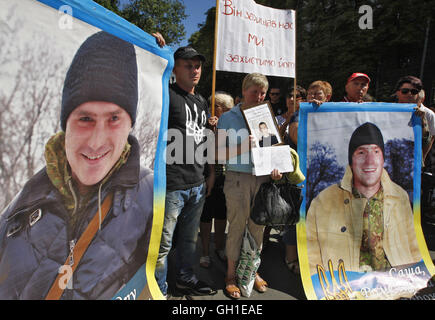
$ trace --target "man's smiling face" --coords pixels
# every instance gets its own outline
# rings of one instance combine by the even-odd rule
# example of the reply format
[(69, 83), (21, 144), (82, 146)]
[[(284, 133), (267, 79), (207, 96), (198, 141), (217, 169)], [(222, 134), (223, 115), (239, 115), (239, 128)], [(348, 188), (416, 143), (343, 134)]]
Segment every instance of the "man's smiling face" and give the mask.
[(125, 147), (129, 133), (131, 129), (131, 119), (128, 113), (124, 109), (113, 103), (97, 101), (83, 103), (79, 106), (69, 115), (66, 126), (65, 137), (65, 144), (66, 156), (71, 169), (72, 177), (77, 184), (81, 192), (86, 190), (89, 187), (98, 183), (104, 178), (119, 159)]
[(364, 188), (371, 188), (375, 187), (380, 186), (380, 183), (384, 164), (384, 160), (383, 153), (381, 148), (375, 144), (360, 145), (355, 151), (352, 156), (352, 162), (353, 182), (356, 189), (360, 191)]

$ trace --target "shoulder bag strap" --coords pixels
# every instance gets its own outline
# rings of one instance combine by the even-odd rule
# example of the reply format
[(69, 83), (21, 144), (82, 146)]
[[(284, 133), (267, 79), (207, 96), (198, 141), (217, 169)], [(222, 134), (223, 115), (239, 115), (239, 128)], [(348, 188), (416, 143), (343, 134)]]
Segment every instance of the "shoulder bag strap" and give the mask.
[[(64, 265), (71, 268), (67, 283), (70, 280), (81, 259), (95, 235), (99, 228), (99, 215), (98, 209), (94, 216), (70, 253)], [(51, 287), (45, 299), (46, 300), (59, 300), (62, 295), (64, 290), (66, 286), (63, 279), (65, 279), (65, 273), (59, 273)], [(102, 216), (101, 217), (101, 221), (103, 221), (112, 205), (113, 193), (110, 193), (105, 199), (101, 207)], [(71, 266), (70, 261), (74, 261)]]

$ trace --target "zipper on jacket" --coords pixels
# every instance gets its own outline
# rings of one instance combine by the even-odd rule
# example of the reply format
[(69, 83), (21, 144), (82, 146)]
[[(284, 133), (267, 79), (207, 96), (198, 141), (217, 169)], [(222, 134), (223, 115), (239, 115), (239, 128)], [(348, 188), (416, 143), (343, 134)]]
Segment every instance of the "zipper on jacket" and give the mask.
[[(73, 238), (74, 236), (70, 226), (70, 221), (71, 215), (69, 215), (68, 220), (66, 225), (67, 235), (67, 246), (69, 254), (68, 257), (69, 257), (68, 262), (69, 266), (73, 266), (75, 262), (74, 259), (74, 250), (76, 243), (76, 239)], [(72, 193), (74, 200), (74, 207), (72, 215), (76, 214), (78, 205), (78, 201), (74, 188), (73, 189), (71, 178), (67, 183)], [(71, 300), (73, 297), (73, 290), (65, 290), (63, 297), (68, 300)], [(71, 289), (74, 289), (74, 273), (69, 281), (70, 281), (71, 285)]]
[(70, 241), (69, 244), (70, 253), (69, 254), (69, 265), (72, 266), (74, 265), (74, 250), (75, 244), (76, 244), (74, 239)]

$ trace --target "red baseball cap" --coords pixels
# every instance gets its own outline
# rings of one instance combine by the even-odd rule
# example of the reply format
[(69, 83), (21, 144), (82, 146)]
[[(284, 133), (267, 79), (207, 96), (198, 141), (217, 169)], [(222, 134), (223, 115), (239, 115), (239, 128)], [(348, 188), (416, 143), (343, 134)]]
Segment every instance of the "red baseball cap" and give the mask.
[(371, 80), (368, 76), (367, 74), (361, 73), (354, 73), (348, 78), (347, 83), (348, 83), (356, 78), (362, 77), (367, 79), (369, 83)]

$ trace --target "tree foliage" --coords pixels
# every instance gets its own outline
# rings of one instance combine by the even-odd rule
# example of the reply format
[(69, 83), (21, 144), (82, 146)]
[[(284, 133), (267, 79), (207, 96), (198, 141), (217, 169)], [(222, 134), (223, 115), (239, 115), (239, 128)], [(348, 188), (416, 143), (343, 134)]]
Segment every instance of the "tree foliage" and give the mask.
[(157, 31), (161, 33), (165, 39), (167, 44), (178, 44), (185, 36), (185, 30), (182, 22), (187, 17), (185, 13), (185, 7), (182, 1), (178, 0), (135, 0), (129, 1), (125, 7), (121, 8), (119, 0), (96, 0), (97, 3), (114, 12), (148, 33), (152, 33)]
[(330, 144), (322, 144), (318, 141), (311, 144), (308, 161), (307, 172), (307, 180), (306, 203), (308, 208), (311, 202), (318, 194), (322, 190), (331, 185), (340, 181), (344, 174), (345, 170), (342, 166), (340, 166), (337, 160), (336, 151)]
[(119, 15), (121, 14), (120, 5), (120, 1), (118, 0), (93, 0), (97, 3), (109, 10)]
[(414, 159), (414, 142), (406, 139), (393, 139), (387, 141), (385, 144), (385, 162), (384, 166), (389, 175), (392, 180), (404, 189), (411, 195), (413, 190), (413, 181)]
[[(369, 92), (379, 101), (389, 101), (395, 83), (400, 76), (411, 74), (419, 76), (425, 33), (426, 20), (432, 16), (434, 12), (427, 4), (431, 2), (433, 8), (434, 1), (421, 2), (382, 0), (362, 1), (354, 0), (343, 1), (326, 0), (322, 1), (300, 1), (298, 13), (298, 73), (302, 83), (306, 86), (312, 81), (321, 78), (331, 82), (334, 88), (334, 99), (339, 100), (343, 95), (346, 78), (353, 72), (365, 72), (371, 77), (372, 81)], [(363, 5), (370, 5), (373, 11), (373, 29), (361, 29), (359, 22), (361, 15), (358, 9)], [(428, 74), (424, 80), (428, 85), (434, 79)], [(427, 63), (427, 69), (432, 64)], [(435, 33), (431, 33), (434, 40)]]
[[(196, 89), (198, 92), (207, 97), (211, 94), (212, 90), (213, 50), (214, 46), (215, 18), (216, 10), (214, 6), (206, 12), (206, 21), (198, 26), (200, 29), (189, 38), (189, 44), (199, 51), (202, 54), (206, 57), (206, 61), (203, 67), (203, 70), (200, 82)], [(230, 72), (218, 71), (216, 79), (216, 91), (225, 91), (233, 95), (241, 94), (241, 86), (243, 78), (245, 74)]]
[[(4, 84), (9, 83), (10, 87), (4, 85), (0, 90), (0, 213), (22, 187), (25, 182), (43, 167), (43, 146), (50, 136), (59, 129), (60, 98), (58, 90), (62, 85), (65, 70), (64, 66), (65, 61), (58, 51), (49, 46), (49, 41), (44, 34), (33, 35), (33, 43), (25, 43), (16, 40), (19, 36), (23, 23), (21, 19), (14, 19), (15, 13), (13, 8), (8, 14), (9, 24), (0, 25), (0, 42), (11, 44), (0, 49), (0, 77)], [(14, 65), (17, 69), (13, 73), (7, 66)]]

